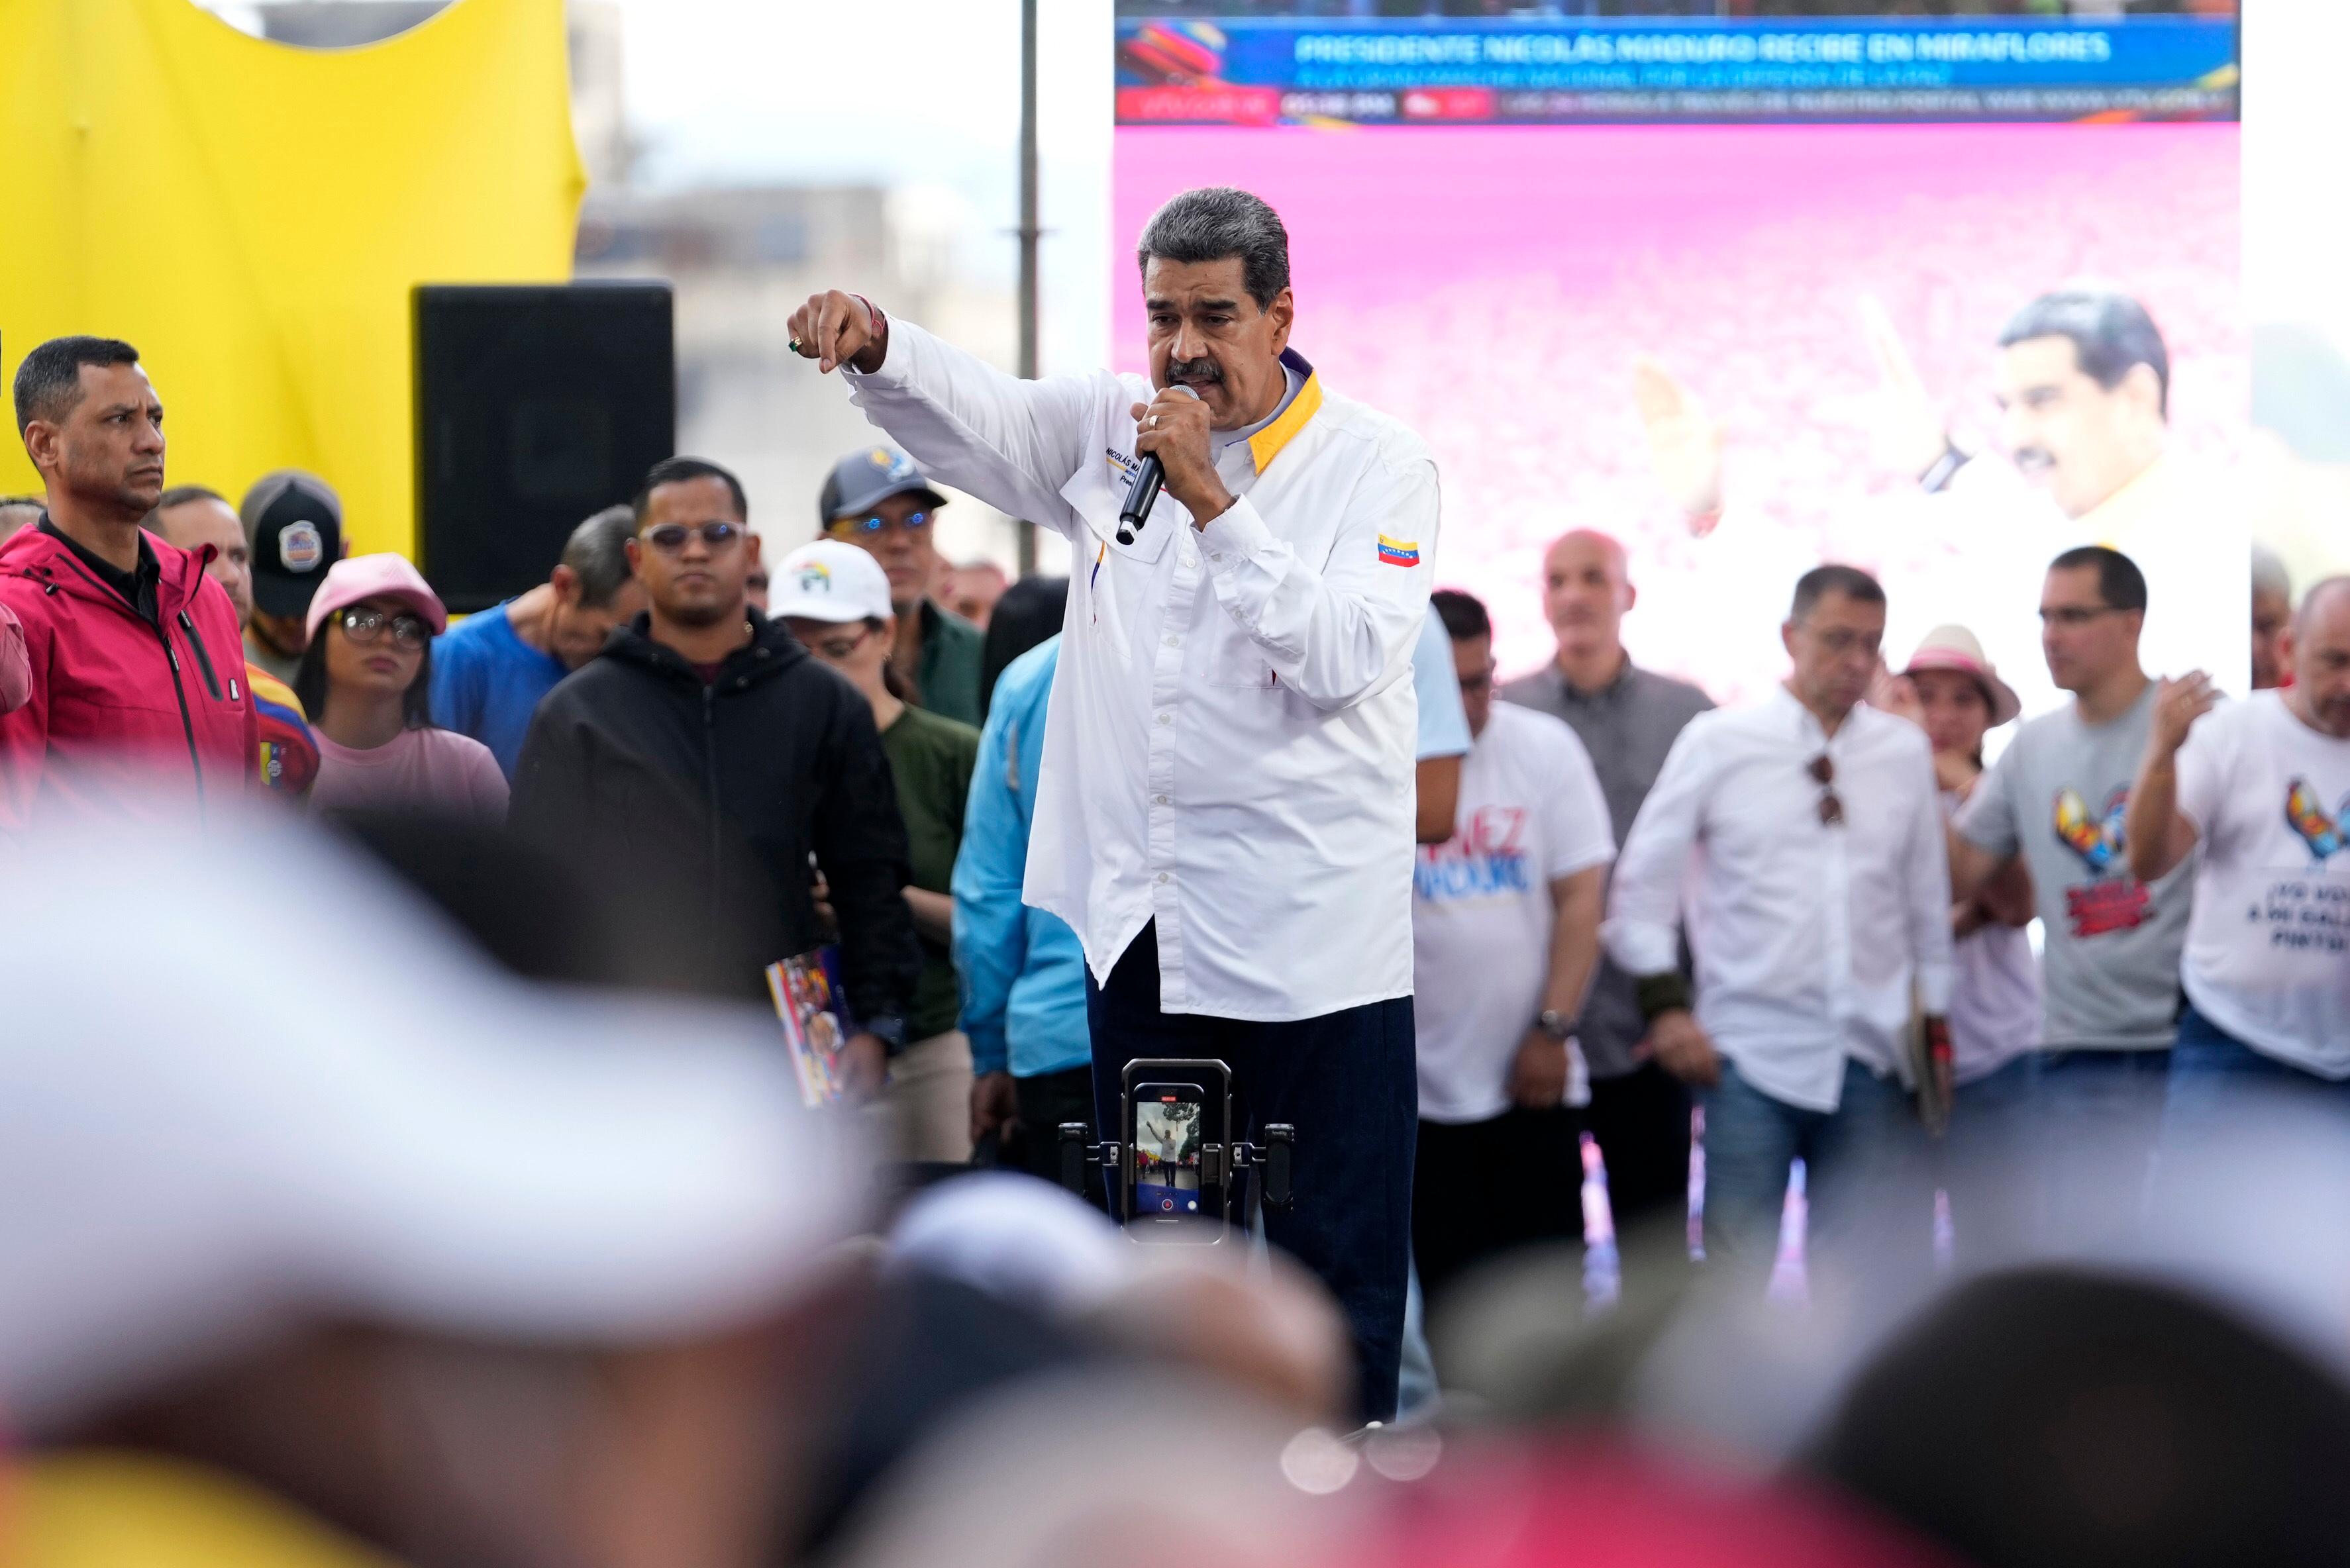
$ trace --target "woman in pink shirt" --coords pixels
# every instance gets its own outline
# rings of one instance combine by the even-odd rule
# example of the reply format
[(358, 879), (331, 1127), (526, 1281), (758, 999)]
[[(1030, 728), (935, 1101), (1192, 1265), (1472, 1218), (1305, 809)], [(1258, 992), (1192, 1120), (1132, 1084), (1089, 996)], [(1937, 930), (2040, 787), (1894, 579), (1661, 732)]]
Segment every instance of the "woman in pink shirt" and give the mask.
[(309, 715), (321, 758), (309, 805), (317, 813), (355, 808), (415, 807), (501, 822), (506, 810), (508, 787), (492, 753), (478, 741), (432, 725), (429, 711), (431, 638), (446, 628), (446, 610), (429, 585), (407, 560), (389, 553), (347, 558), (331, 566), (307, 612), (310, 639), (293, 685)]

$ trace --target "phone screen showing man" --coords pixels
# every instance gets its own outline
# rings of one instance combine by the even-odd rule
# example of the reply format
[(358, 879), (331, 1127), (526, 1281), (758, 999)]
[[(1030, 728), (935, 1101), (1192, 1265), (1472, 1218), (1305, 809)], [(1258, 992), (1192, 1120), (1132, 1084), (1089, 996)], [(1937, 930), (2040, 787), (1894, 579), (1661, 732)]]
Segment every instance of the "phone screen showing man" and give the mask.
[(1221, 1220), (1222, 1215), (1208, 1205), (1211, 1195), (1202, 1188), (1202, 1147), (1209, 1138), (1202, 1090), (1196, 1085), (1147, 1084), (1137, 1086), (1133, 1096), (1134, 1219), (1140, 1220)]

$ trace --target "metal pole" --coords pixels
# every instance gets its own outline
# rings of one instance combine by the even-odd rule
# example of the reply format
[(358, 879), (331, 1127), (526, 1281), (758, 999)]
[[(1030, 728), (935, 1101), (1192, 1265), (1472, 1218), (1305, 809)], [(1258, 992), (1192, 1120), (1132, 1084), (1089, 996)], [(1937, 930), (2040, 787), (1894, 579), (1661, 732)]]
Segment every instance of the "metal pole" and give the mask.
[[(1037, 0), (1021, 0), (1022, 33), (1021, 79), (1019, 275), (1019, 376), (1032, 379), (1039, 375), (1039, 254), (1040, 244), (1037, 121), (1038, 73), (1037, 67)], [(1036, 526), (1033, 520), (1021, 519), (1018, 525), (1017, 559), (1021, 576), (1032, 575), (1036, 567)]]

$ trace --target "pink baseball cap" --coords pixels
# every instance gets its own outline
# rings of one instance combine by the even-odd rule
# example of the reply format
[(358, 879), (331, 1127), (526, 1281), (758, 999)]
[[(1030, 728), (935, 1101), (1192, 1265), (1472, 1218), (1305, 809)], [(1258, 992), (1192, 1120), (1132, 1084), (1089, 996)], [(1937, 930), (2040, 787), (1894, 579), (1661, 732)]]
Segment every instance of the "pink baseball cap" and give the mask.
[(447, 628), (446, 608), (425, 579), (405, 557), (390, 552), (344, 558), (330, 567), (308, 607), (306, 621), (308, 635), (315, 638), (328, 616), (343, 608), (372, 598), (390, 598), (407, 605), (426, 620), (436, 636)]

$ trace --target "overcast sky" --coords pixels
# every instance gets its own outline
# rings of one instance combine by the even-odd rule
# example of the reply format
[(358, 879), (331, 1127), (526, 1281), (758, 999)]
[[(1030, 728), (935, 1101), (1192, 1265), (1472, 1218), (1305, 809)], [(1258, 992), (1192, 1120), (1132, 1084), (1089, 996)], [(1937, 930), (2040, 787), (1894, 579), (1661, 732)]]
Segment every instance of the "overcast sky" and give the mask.
[(619, 0), (626, 22), (626, 95), (631, 119), (649, 144), (646, 175), (662, 182), (700, 183), (782, 180), (995, 180), (1010, 190), (1018, 125), (1019, 13), (1017, 0), (858, 0), (847, 5), (743, 5), (738, 0)]

